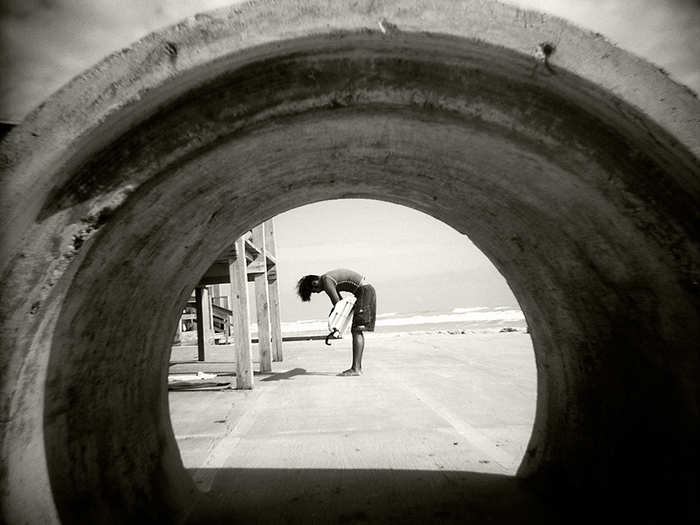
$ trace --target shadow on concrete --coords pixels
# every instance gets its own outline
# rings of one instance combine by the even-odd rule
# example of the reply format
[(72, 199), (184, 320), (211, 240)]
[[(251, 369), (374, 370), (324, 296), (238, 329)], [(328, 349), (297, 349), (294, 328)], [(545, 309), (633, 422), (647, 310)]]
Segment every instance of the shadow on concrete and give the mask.
[(523, 481), (511, 476), (453, 471), (344, 469), (220, 469), (213, 473), (205, 469), (190, 471), (195, 479), (214, 474), (211, 491), (202, 494), (191, 514), (189, 523), (264, 523), (279, 524), (336, 523), (414, 524), (436, 523), (551, 524), (564, 522), (551, 503), (536, 495)]
[(285, 372), (277, 373), (272, 373), (267, 377), (259, 381), (263, 382), (267, 382), (283, 380), (289, 380), (296, 376), (302, 376), (300, 375), (311, 376), (336, 376), (338, 373), (326, 372), (309, 372), (303, 368), (295, 368)]
[[(236, 362), (202, 361), (193, 360), (191, 361), (171, 361), (169, 364), (169, 373), (174, 374), (191, 373), (202, 372), (216, 374), (220, 377), (236, 377)], [(296, 376), (337, 376), (337, 372), (310, 372), (303, 368), (295, 368), (284, 372), (261, 372), (257, 370), (253, 371), (254, 376), (265, 376), (258, 381), (264, 382), (268, 382), (293, 379)]]

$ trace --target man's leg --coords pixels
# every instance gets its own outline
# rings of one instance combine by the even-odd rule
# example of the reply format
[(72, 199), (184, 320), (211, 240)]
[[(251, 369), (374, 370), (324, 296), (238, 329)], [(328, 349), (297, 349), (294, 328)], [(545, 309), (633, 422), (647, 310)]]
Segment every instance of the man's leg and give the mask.
[(352, 341), (353, 359), (351, 368), (341, 373), (340, 375), (347, 376), (353, 376), (360, 375), (362, 370), (362, 356), (364, 348), (364, 335), (362, 331), (353, 329), (352, 334)]

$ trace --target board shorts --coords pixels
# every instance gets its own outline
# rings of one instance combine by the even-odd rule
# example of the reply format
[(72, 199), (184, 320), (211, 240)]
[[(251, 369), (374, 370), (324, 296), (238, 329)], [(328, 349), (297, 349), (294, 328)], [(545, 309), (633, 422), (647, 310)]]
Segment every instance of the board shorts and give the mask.
[(374, 331), (376, 318), (376, 293), (374, 287), (370, 284), (365, 284), (360, 286), (355, 295), (357, 299), (354, 308), (353, 318), (351, 327), (351, 331)]

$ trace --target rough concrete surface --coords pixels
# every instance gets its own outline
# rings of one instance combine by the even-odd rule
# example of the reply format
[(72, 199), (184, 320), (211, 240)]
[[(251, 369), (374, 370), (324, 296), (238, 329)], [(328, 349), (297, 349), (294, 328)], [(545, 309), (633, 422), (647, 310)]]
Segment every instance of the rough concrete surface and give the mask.
[(263, 220), (285, 210), (323, 199), (354, 197), (385, 199), (424, 211), (469, 235), (506, 277), (531, 327), (538, 372), (537, 414), (529, 447), (518, 473), (520, 480), (590, 510), (613, 501), (651, 521), (662, 521), (671, 511), (687, 519), (696, 517), (698, 418), (698, 225), (700, 104), (695, 96), (650, 65), (558, 19), (484, 1), (333, 1), (259, 1), (194, 17), (116, 53), (65, 86), (4, 139), (0, 161), (2, 373), (2, 511), (8, 522), (117, 522), (133, 518), (178, 520), (197, 489), (183, 468), (170, 425), (165, 387), (169, 344), (184, 301), (221, 246)]

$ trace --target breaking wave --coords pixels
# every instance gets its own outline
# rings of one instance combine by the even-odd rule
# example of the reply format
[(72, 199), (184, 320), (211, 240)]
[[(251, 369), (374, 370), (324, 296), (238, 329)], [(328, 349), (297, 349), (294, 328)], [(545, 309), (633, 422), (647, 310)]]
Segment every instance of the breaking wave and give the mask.
[[(389, 329), (401, 327), (408, 330), (412, 327), (418, 327), (428, 325), (443, 325), (462, 326), (475, 329), (499, 327), (508, 324), (524, 325), (525, 318), (521, 310), (513, 306), (509, 307), (497, 307), (493, 308), (485, 307), (454, 308), (448, 313), (435, 312), (431, 313), (415, 313), (399, 314), (395, 312), (378, 314), (376, 325), (378, 332), (383, 328)], [(288, 334), (306, 332), (317, 332), (322, 333), (327, 330), (327, 320), (304, 320), (282, 323), (282, 332)]]

